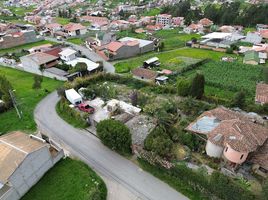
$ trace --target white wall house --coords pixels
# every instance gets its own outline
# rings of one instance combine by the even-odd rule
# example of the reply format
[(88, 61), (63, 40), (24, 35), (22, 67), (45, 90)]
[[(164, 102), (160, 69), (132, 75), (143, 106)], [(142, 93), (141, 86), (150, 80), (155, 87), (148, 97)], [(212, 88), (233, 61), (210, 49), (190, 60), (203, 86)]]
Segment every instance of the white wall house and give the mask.
[(64, 156), (63, 150), (57, 147), (51, 145), (47, 143), (42, 139), (35, 136), (30, 136), (24, 133), (16, 131), (0, 137), (0, 173), (0, 200), (19, 200), (32, 186), (36, 184), (49, 169)]
[(62, 52), (59, 53), (61, 59), (67, 62), (74, 60), (76, 57), (76, 53), (78, 53), (74, 50), (69, 48), (64, 49)]

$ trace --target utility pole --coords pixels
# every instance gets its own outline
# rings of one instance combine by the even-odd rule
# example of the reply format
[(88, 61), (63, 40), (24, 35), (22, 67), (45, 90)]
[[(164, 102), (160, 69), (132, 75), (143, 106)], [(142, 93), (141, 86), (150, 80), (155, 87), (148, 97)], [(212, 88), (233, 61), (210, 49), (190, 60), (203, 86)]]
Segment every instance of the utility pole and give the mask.
[(21, 120), (21, 113), (19, 111), (16, 100), (15, 96), (13, 92), (14, 91), (10, 89), (9, 92), (13, 105), (16, 110), (18, 116)]

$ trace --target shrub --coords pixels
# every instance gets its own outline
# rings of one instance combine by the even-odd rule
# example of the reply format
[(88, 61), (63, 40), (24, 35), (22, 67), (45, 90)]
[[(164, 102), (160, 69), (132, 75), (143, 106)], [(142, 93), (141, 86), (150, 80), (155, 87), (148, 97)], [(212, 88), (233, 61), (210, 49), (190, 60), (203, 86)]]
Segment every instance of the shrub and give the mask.
[(131, 143), (132, 145), (131, 135), (129, 130), (124, 124), (119, 121), (113, 120), (107, 119), (109, 120), (104, 120), (97, 124), (97, 134), (102, 142), (107, 146), (112, 149), (120, 153), (127, 154), (131, 152)]
[(246, 95), (244, 91), (242, 90), (238, 92), (234, 95), (234, 97), (232, 101), (232, 106), (239, 107), (239, 108), (243, 108), (245, 107), (246, 99)]
[[(12, 100), (9, 93), (9, 90), (12, 90), (12, 88), (11, 84), (4, 75), (0, 75), (0, 99), (4, 101), (4, 105), (5, 109), (8, 109), (12, 107)], [(3, 107), (2, 110), (4, 110)]]
[(190, 95), (195, 98), (200, 99), (203, 97), (205, 84), (205, 79), (204, 75), (197, 73), (195, 77), (193, 78), (191, 87), (190, 91)]
[(191, 84), (191, 82), (187, 79), (178, 79), (177, 84), (176, 82), (177, 91), (178, 95), (183, 96), (188, 96), (190, 92)]

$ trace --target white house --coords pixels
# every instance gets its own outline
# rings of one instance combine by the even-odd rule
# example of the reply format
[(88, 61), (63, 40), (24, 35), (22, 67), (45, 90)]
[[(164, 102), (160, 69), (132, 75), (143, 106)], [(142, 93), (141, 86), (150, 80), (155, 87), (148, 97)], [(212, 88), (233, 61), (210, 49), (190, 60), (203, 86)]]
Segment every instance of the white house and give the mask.
[(35, 136), (26, 134), (18, 131), (17, 132), (13, 132), (0, 137), (0, 200), (18, 200), (33, 186), (37, 183), (48, 170), (64, 156), (63, 150), (55, 145), (49, 144), (44, 140)]
[(74, 67), (77, 65), (75, 64), (81, 63), (85, 63), (87, 66), (87, 70), (90, 72), (95, 70), (99, 68), (99, 64), (92, 61), (86, 58), (82, 58), (78, 57), (74, 59), (67, 62), (65, 63)]
[(71, 103), (74, 105), (77, 105), (82, 103), (83, 101), (81, 96), (73, 89), (68, 89), (70, 90), (65, 90), (65, 95), (66, 97), (70, 102)]
[(59, 53), (61, 59), (67, 62), (75, 59), (76, 57), (76, 53), (78, 52), (74, 50), (69, 48), (64, 49), (62, 52)]

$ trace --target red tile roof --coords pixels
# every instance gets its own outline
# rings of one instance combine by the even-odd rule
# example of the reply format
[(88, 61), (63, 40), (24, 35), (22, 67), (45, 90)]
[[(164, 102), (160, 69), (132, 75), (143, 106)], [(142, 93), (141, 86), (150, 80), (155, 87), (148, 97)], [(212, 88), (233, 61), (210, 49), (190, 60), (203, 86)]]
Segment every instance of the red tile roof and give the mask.
[(260, 83), (258, 84), (257, 84), (256, 88), (256, 92), (255, 101), (263, 104), (268, 103), (268, 84)]
[(124, 45), (120, 42), (115, 42), (117, 41), (113, 42), (112, 42), (107, 45), (107, 49), (111, 51), (115, 52), (123, 46)]
[(85, 29), (87, 28), (79, 23), (70, 23), (64, 26), (65, 31), (66, 30), (69, 31), (73, 31)]
[(133, 69), (132, 72), (133, 75), (141, 78), (153, 80), (157, 77), (157, 72), (147, 69), (141, 68), (135, 68), (137, 69)]

